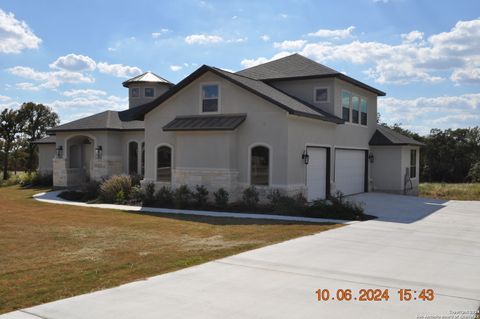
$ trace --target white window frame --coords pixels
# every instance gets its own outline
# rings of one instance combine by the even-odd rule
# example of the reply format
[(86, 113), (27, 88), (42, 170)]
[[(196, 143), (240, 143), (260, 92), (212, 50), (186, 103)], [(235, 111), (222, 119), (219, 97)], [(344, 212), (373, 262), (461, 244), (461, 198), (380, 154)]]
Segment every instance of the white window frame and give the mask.
[[(199, 113), (202, 114), (218, 114), (220, 113), (221, 105), (221, 87), (219, 82), (204, 82), (199, 85), (200, 90), (199, 95), (200, 99), (199, 108)], [(210, 85), (216, 85), (218, 88), (218, 96), (217, 98), (218, 102), (217, 107), (217, 111), (213, 112), (204, 112), (203, 109), (203, 88), (204, 86), (208, 86)]]
[[(313, 99), (314, 103), (319, 104), (326, 103), (330, 103), (330, 89), (329, 87), (319, 86), (318, 87), (314, 87), (313, 94)], [(317, 96), (316, 91), (320, 89), (325, 89), (327, 92), (327, 100), (325, 101), (319, 101), (317, 100)]]
[[(369, 123), (368, 118), (368, 99), (366, 97), (362, 96), (359, 95), (360, 100), (359, 105), (359, 121), (358, 125), (362, 126), (363, 127), (367, 127)], [(361, 115), (362, 111), (361, 110), (362, 100), (365, 100), (367, 108), (367, 113), (366, 111), (367, 117), (367, 124), (365, 124), (365, 125), (361, 123)]]
[[(154, 180), (155, 182), (169, 184), (173, 184), (173, 180), (174, 176), (173, 177), (174, 165), (174, 146), (168, 143), (160, 143), (155, 146), (154, 151), (154, 161), (155, 159), (154, 165), (155, 169)], [(163, 147), (161, 146), (166, 146), (170, 148), (171, 150), (171, 178), (170, 182), (163, 181), (159, 181), (158, 178), (158, 171), (157, 173), (158, 167), (158, 148)]]
[[(258, 142), (260, 143), (255, 143), (250, 145), (248, 149), (248, 167), (247, 178), (248, 186), (253, 186), (257, 188), (264, 188), (271, 187), (272, 183), (273, 163), (273, 149), (269, 144)], [(268, 185), (252, 185), (251, 180), (251, 163), (252, 149), (258, 146), (259, 146), (266, 147), (269, 151), (269, 172)]]
[[(136, 99), (140, 98), (141, 96), (140, 87), (133, 87), (131, 88), (130, 89), (130, 97)], [(133, 89), (138, 89), (138, 96), (133, 96)]]
[(345, 89), (341, 89), (340, 94), (341, 113), (342, 116), (341, 117), (343, 120), (343, 99), (342, 92), (345, 92), (349, 94), (349, 121), (346, 121), (346, 123), (353, 124), (352, 119), (352, 94), (354, 94), (350, 91)]
[[(155, 96), (155, 88), (153, 87), (144, 87), (143, 90), (143, 94), (144, 98), (154, 98)], [(153, 93), (153, 95), (151, 96), (147, 96), (146, 93), (146, 89), (152, 89)]]

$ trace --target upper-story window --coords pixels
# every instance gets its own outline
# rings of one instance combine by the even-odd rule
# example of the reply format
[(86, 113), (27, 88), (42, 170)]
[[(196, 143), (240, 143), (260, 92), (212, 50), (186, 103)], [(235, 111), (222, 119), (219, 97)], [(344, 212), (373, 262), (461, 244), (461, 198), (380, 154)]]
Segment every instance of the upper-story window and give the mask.
[(351, 96), (349, 92), (347, 91), (342, 90), (341, 94), (342, 108), (342, 119), (347, 122), (351, 121), (350, 120), (350, 100)]
[(216, 84), (204, 84), (201, 88), (201, 99), (202, 97), (201, 106), (201, 112), (218, 112), (219, 104), (219, 86)]
[(154, 88), (145, 88), (144, 91), (144, 96), (148, 98), (149, 97), (154, 97)]
[(314, 93), (314, 101), (317, 103), (325, 103), (329, 101), (329, 95), (328, 88), (320, 87), (319, 88), (315, 88)]
[(360, 111), (361, 116), (360, 121), (361, 121), (361, 125), (367, 125), (367, 102), (366, 98), (361, 98), (360, 103)]
[(138, 88), (133, 87), (135, 88), (131, 88), (131, 97), (134, 97), (135, 98), (140, 96), (140, 89)]
[(352, 96), (352, 123), (354, 123), (358, 124), (359, 122), (359, 108), (360, 100), (358, 96)]

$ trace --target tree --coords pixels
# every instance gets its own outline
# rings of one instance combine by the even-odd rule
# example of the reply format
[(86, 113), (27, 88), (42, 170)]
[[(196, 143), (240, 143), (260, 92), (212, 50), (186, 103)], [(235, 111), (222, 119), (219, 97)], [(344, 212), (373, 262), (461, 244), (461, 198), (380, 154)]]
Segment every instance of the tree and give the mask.
[(9, 164), (9, 156), (13, 145), (18, 135), (21, 131), (21, 127), (22, 127), (18, 112), (18, 111), (11, 109), (4, 109), (0, 115), (0, 137), (3, 141), (3, 179), (6, 180), (9, 176), (8, 172)]
[(32, 102), (23, 103), (19, 111), (19, 116), (23, 125), (22, 131), (28, 143), (27, 146), (27, 168), (29, 172), (35, 167), (37, 155), (35, 151), (36, 147), (33, 142), (45, 136), (48, 129), (59, 124), (59, 117), (51, 108), (42, 104), (36, 104)]

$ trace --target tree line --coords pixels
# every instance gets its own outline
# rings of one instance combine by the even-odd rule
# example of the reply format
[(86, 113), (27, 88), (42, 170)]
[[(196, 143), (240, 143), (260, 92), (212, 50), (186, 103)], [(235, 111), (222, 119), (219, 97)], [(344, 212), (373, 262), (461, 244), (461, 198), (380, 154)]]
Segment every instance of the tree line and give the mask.
[(21, 104), (20, 109), (6, 108), (0, 113), (0, 162), (3, 172), (3, 180), (9, 179), (9, 172), (18, 170), (31, 172), (37, 168), (38, 160), (37, 147), (33, 142), (44, 137), (47, 130), (59, 124), (59, 116), (49, 107), (42, 104), (36, 104), (31, 102)]

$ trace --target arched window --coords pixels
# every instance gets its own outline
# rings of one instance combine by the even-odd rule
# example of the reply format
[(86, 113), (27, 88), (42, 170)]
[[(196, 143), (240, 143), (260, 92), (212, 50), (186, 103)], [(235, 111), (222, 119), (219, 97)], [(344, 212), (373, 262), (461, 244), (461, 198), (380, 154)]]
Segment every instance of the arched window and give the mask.
[(157, 148), (157, 181), (167, 182), (171, 182), (172, 170), (172, 155), (171, 148), (167, 146), (161, 146)]
[(138, 174), (138, 143), (133, 141), (128, 144), (128, 154), (129, 154), (128, 158), (129, 164), (128, 166), (129, 170), (128, 169), (129, 174), (133, 175)]
[(251, 170), (250, 174), (251, 178), (250, 180), (252, 185), (269, 185), (269, 175), (270, 167), (269, 169), (270, 161), (270, 153), (268, 148), (264, 146), (256, 146), (251, 149)]
[(141, 144), (141, 176), (144, 176), (145, 174), (145, 144), (143, 141)]

